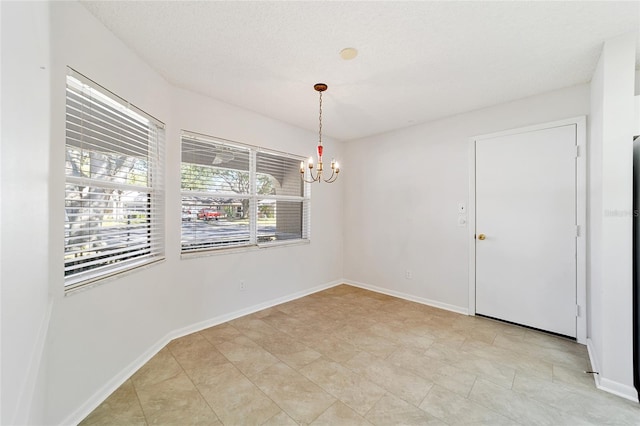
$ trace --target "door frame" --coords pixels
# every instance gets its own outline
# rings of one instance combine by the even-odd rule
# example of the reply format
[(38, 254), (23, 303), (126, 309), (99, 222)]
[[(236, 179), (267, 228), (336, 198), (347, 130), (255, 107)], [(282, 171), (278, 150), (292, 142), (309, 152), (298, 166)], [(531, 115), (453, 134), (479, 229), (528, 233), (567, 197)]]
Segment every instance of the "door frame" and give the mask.
[(576, 125), (576, 143), (578, 147), (576, 166), (576, 220), (578, 227), (578, 236), (576, 240), (576, 302), (577, 306), (576, 331), (577, 343), (587, 344), (587, 309), (586, 286), (586, 250), (587, 228), (586, 211), (587, 189), (587, 179), (586, 175), (587, 163), (586, 134), (586, 115), (493, 133), (475, 136), (469, 139), (469, 206), (468, 210), (469, 252), (469, 302), (468, 314), (475, 316), (476, 312), (476, 207), (476, 142), (481, 140), (524, 133), (556, 127), (571, 125)]

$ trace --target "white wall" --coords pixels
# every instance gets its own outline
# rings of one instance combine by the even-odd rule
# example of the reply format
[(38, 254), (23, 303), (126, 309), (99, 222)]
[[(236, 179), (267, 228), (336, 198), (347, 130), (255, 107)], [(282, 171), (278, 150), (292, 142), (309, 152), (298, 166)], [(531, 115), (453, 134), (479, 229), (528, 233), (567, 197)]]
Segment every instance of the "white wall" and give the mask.
[(590, 256), (590, 266), (588, 286), (590, 327), (589, 332), (590, 340), (589, 345), (592, 359), (600, 373), (596, 378), (598, 385), (604, 389), (637, 400), (637, 395), (633, 387), (632, 338), (632, 209), (632, 141), (634, 124), (635, 46), (636, 34), (628, 34), (605, 42), (591, 85), (590, 190)]
[[(337, 280), (342, 277), (435, 302), (460, 311), (467, 309), (468, 246), (467, 229), (457, 227), (457, 203), (468, 202), (468, 137), (589, 113), (589, 86), (578, 86), (346, 144), (343, 149), (328, 139), (326, 150), (341, 159), (346, 171), (335, 185), (313, 186), (312, 244), (195, 258), (179, 259), (179, 132), (181, 128), (299, 154), (311, 153), (317, 135), (180, 89), (173, 88), (75, 2), (29, 3), (1, 2), (2, 38), (2, 148), (1, 152), (2, 304), (2, 424), (45, 423), (80, 420), (168, 336), (212, 319), (220, 318)], [(167, 259), (161, 264), (115, 279), (94, 288), (65, 297), (63, 293), (64, 94), (66, 64), (73, 67), (167, 123)], [(602, 346), (613, 344), (601, 355), (613, 381), (627, 378), (626, 363), (618, 371), (613, 364), (627, 357), (615, 355), (623, 335), (598, 335)], [(26, 211), (45, 211), (50, 210), (27, 227), (15, 226)], [(615, 310), (626, 290), (623, 282), (605, 299)], [(594, 333), (611, 324), (598, 320), (590, 329)], [(240, 293), (237, 284), (242, 278), (249, 289)], [(46, 336), (46, 363), (39, 363)], [(54, 311), (48, 323), (49, 293)], [(413, 272), (413, 280), (404, 279), (406, 268)], [(52, 63), (47, 73), (49, 53)]]
[[(345, 278), (463, 312), (468, 310), (468, 228), (458, 226), (458, 203), (469, 203), (469, 137), (587, 114), (589, 110), (589, 86), (581, 85), (516, 101), (373, 137), (346, 143), (345, 158), (349, 165), (349, 173), (345, 173), (345, 255)], [(405, 279), (406, 269), (412, 272), (413, 279)]]
[(48, 207), (49, 149), (49, 86), (48, 5), (44, 3), (1, 2), (2, 75), (1, 80), (2, 99), (1, 164), (2, 199), (1, 214), (1, 319), (2, 353), (1, 424), (41, 423), (42, 419), (43, 386), (39, 380), (44, 373), (41, 362), (48, 321), (48, 230), (49, 224)]
[[(50, 216), (51, 252), (45, 255), (51, 259), (49, 283), (54, 300), (47, 357), (48, 361), (47, 422), (78, 421), (104, 398), (166, 339), (197, 324), (225, 317), (294, 294), (300, 294), (339, 279), (342, 275), (342, 187), (340, 183), (312, 188), (312, 242), (308, 244), (201, 257), (180, 258), (179, 131), (184, 129), (303, 155), (314, 150), (317, 135), (199, 95), (172, 87), (106, 29), (77, 2), (52, 2), (52, 110), (51, 169), (49, 174), (52, 199)], [(167, 124), (167, 207), (167, 261), (74, 294), (64, 297), (62, 273), (64, 205), (60, 195), (64, 193), (64, 112), (65, 68), (68, 64)], [(340, 156), (339, 148), (329, 139), (326, 148)], [(245, 280), (247, 291), (239, 292), (239, 280)], [(44, 187), (34, 189), (34, 194), (47, 193)], [(22, 238), (32, 236), (28, 229)]]

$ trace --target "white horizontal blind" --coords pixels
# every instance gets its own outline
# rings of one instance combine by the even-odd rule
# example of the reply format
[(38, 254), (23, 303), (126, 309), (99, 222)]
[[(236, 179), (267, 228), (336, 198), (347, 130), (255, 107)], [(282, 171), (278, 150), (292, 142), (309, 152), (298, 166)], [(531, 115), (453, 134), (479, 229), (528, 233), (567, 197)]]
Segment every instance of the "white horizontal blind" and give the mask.
[(181, 188), (182, 202), (182, 253), (187, 252), (253, 245), (278, 241), (308, 239), (308, 201), (305, 197), (305, 186), (300, 178), (299, 167), (300, 157), (265, 150), (208, 136), (183, 131), (182, 138)]
[(182, 251), (189, 251), (246, 245), (251, 243), (250, 220), (250, 196), (251, 190), (250, 171), (251, 153), (249, 148), (217, 141), (211, 138), (193, 135), (183, 134), (181, 147), (182, 233)]
[(305, 213), (306, 207), (304, 195), (305, 186), (300, 176), (299, 168), (300, 160), (283, 154), (266, 151), (261, 151), (256, 153), (256, 184), (257, 194), (259, 198), (257, 202), (258, 209), (257, 236), (259, 243), (267, 243), (277, 241), (307, 239)]
[(69, 69), (67, 78), (66, 113), (66, 153), (65, 170), (66, 178), (65, 213), (65, 288), (72, 289), (112, 274), (164, 258), (164, 178), (162, 166), (164, 158), (164, 125), (79, 73)]

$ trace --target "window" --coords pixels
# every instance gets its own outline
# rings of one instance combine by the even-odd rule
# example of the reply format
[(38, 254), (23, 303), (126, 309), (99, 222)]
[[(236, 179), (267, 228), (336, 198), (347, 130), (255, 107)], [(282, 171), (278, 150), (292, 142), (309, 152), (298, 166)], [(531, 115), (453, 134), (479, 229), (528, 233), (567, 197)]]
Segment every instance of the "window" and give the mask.
[(302, 158), (295, 156), (183, 131), (182, 138), (181, 186), (182, 190), (182, 253), (189, 252), (233, 247), (278, 244), (308, 239), (309, 206), (308, 187), (300, 180), (299, 165)]
[(164, 156), (164, 125), (158, 121), (70, 68), (67, 76), (65, 165), (66, 181), (65, 204), (65, 243), (64, 254), (65, 288), (69, 290), (119, 272), (162, 259), (164, 255), (163, 211), (164, 205), (163, 172), (161, 167)]

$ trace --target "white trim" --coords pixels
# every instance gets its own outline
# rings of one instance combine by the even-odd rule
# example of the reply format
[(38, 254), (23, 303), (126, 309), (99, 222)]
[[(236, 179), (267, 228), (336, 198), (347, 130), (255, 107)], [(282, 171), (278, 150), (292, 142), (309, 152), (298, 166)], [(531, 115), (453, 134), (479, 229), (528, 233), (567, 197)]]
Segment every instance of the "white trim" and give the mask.
[[(481, 140), (513, 135), (535, 131), (575, 124), (586, 122), (586, 116), (583, 115), (555, 121), (542, 123), (534, 125), (510, 129), (493, 133), (474, 136), (471, 139), (476, 141)], [(580, 150), (583, 152), (584, 147)]]
[(155, 343), (127, 366), (112, 378), (81, 405), (63, 421), (59, 424), (64, 425), (77, 425), (103, 402), (139, 369), (163, 348), (168, 344), (171, 339), (169, 337), (171, 332)]
[[(588, 354), (592, 371), (600, 373), (600, 368), (598, 360), (596, 356), (597, 352), (593, 346), (593, 341), (590, 337), (587, 340), (587, 346)], [(599, 387), (600, 379), (598, 374), (593, 374), (595, 384), (598, 389)]]
[(576, 257), (576, 301), (580, 308), (580, 314), (577, 318), (576, 322), (577, 342), (583, 344), (587, 344), (587, 292), (586, 288), (587, 274), (587, 238), (589, 231), (587, 224), (587, 165), (586, 126), (586, 117), (583, 116), (574, 118), (576, 126), (576, 142), (579, 152), (576, 163), (576, 218), (579, 229), (579, 235), (576, 241)]
[(633, 132), (635, 136), (636, 136), (640, 135), (640, 95), (636, 95), (634, 98), (634, 108), (635, 112), (634, 116), (635, 116), (634, 132)]
[(226, 314), (209, 319), (174, 331), (167, 336), (170, 336), (169, 341), (217, 325), (275, 306), (294, 300), (343, 284), (343, 280), (336, 280), (328, 283), (319, 285), (309, 289), (304, 290), (268, 301)]
[(170, 342), (175, 339), (213, 326), (218, 325), (255, 312), (287, 302), (343, 284), (344, 280), (336, 280), (328, 283), (323, 284), (282, 297), (277, 298), (246, 308), (211, 318), (168, 333), (154, 344), (93, 394), (79, 407), (60, 424), (78, 424), (94, 410), (138, 370)]
[(299, 239), (283, 240), (271, 242), (246, 245), (215, 248), (208, 248), (197, 250), (193, 250), (180, 253), (181, 260), (185, 260), (210, 256), (215, 255), (220, 255), (235, 254), (243, 252), (254, 252), (264, 249), (277, 248), (281, 248), (293, 246), (308, 245), (310, 244), (310, 239)]
[(576, 144), (579, 148), (580, 154), (576, 162), (576, 221), (581, 230), (580, 235), (577, 239), (576, 280), (576, 302), (581, 308), (581, 314), (576, 320), (576, 338), (579, 344), (587, 344), (587, 332), (586, 271), (586, 242), (588, 231), (586, 217), (586, 200), (587, 196), (586, 185), (587, 154), (586, 143), (586, 116), (581, 116), (488, 134), (475, 136), (469, 139), (469, 211), (469, 315), (475, 315), (476, 252), (475, 247), (476, 218), (475, 179), (475, 145), (477, 141), (492, 138), (511, 135), (569, 125), (576, 125)]
[(476, 288), (475, 284), (476, 278), (476, 256), (475, 243), (476, 221), (476, 188), (475, 184), (476, 166), (476, 153), (475, 138), (469, 141), (469, 203), (467, 211), (468, 215), (468, 239), (469, 243), (468, 250), (468, 258), (469, 262), (468, 271), (468, 290), (469, 294), (468, 309), (469, 315), (475, 316), (476, 310)]
[(36, 340), (35, 345), (31, 353), (28, 370), (19, 392), (16, 411), (10, 424), (25, 424), (29, 423), (31, 419), (29, 418), (39, 374), (42, 367), (43, 359), (52, 311), (53, 305), (53, 299), (49, 298), (46, 311), (41, 321)]
[(638, 397), (638, 393), (634, 387), (630, 386), (601, 377), (601, 373), (598, 360), (596, 357), (596, 352), (591, 338), (587, 338), (587, 345), (588, 353), (593, 372), (594, 371), (600, 374), (593, 374), (596, 387), (601, 390), (635, 402), (639, 402)]
[(166, 255), (159, 257), (147, 257), (140, 259), (135, 259), (129, 263), (121, 265), (119, 269), (114, 269), (110, 272), (100, 274), (100, 271), (90, 274), (91, 271), (87, 271), (87, 275), (79, 276), (77, 280), (71, 280), (65, 285), (64, 292), (65, 297), (73, 295), (93, 288), (134, 273), (153, 267), (157, 264), (162, 263), (166, 261)]
[(468, 311), (466, 308), (420, 297), (397, 291), (379, 287), (360, 282), (345, 279), (341, 282), (352, 286), (395, 297), (414, 302), (464, 315), (468, 315)]
[(271, 242), (261, 243), (257, 244), (258, 249), (265, 249), (279, 247), (283, 247), (301, 245), (309, 245), (311, 240), (302, 238), (304, 239), (281, 240)]
[(601, 378), (596, 381), (596, 385), (599, 389), (612, 394), (634, 402), (639, 402), (636, 389), (634, 387), (630, 386), (617, 382), (611, 380), (606, 378)]

